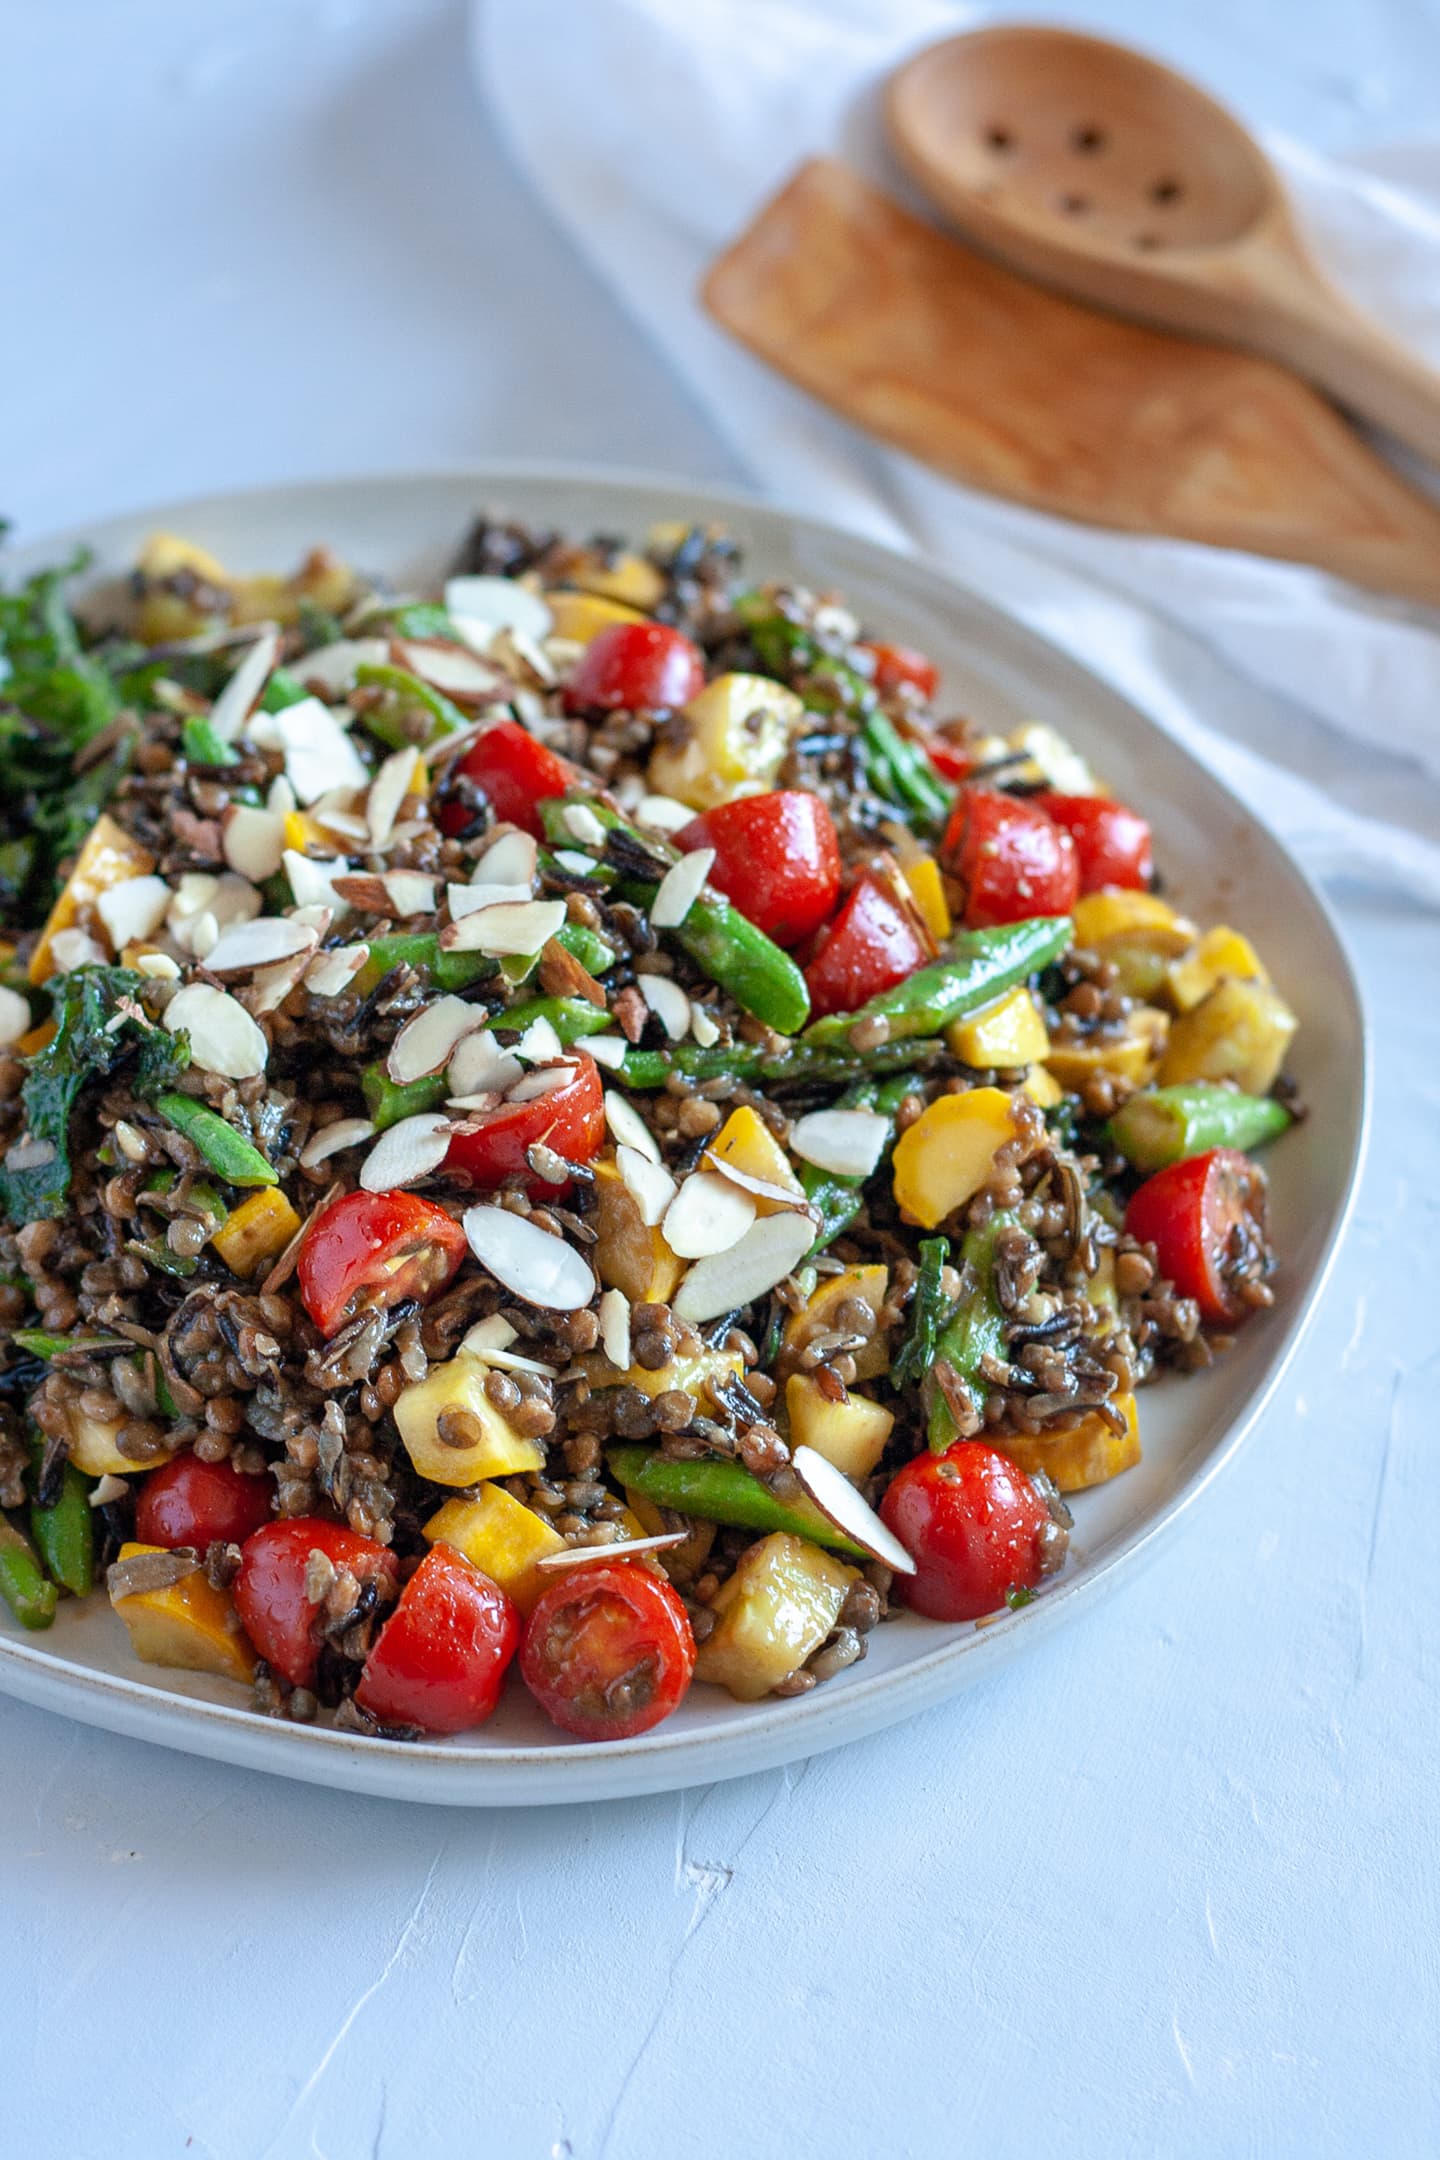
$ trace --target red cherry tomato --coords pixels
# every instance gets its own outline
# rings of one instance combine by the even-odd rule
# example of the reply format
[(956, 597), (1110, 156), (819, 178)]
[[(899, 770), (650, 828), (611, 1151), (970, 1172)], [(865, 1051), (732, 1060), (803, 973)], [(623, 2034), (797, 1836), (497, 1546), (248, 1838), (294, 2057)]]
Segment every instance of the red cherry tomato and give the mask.
[(1197, 1301), (1205, 1322), (1235, 1325), (1254, 1309), (1239, 1290), (1239, 1281), (1265, 1249), (1266, 1178), (1262, 1170), (1237, 1150), (1220, 1148), (1170, 1166), (1145, 1181), (1132, 1196), (1126, 1209), (1126, 1228), (1138, 1241), (1155, 1246), (1160, 1272), (1171, 1281), (1179, 1295)]
[(708, 881), (733, 901), (749, 920), (782, 946), (791, 946), (811, 935), (829, 918), (839, 896), (841, 871), (838, 843), (830, 811), (818, 796), (795, 790), (782, 790), (737, 800), (700, 814), (676, 835), (674, 844), (687, 851), (710, 846), (717, 853)]
[(954, 782), (963, 781), (973, 769), (974, 761), (970, 754), (956, 742), (943, 735), (925, 732), (919, 738), (933, 767), (942, 778)]
[(854, 1011), (875, 996), (904, 980), (929, 957), (912, 919), (881, 882), (868, 873), (862, 876), (847, 898), (805, 972), (814, 1020), (833, 1013)]
[(1044, 1562), (1060, 1532), (1031, 1479), (994, 1446), (977, 1440), (961, 1440), (941, 1454), (924, 1453), (902, 1466), (885, 1493), (880, 1510), (882, 1519), (909, 1550), (918, 1570), (912, 1578), (896, 1576), (894, 1589), (915, 1611), (948, 1622), (976, 1619), (1002, 1606), (1008, 1589), (1034, 1589), (1045, 1571)]
[(304, 1236), (296, 1265), (300, 1294), (310, 1318), (329, 1337), (364, 1304), (388, 1308), (409, 1298), (428, 1298), (451, 1281), (468, 1246), (462, 1229), (438, 1204), (402, 1190), (377, 1195), (358, 1190), (340, 1198), (313, 1220)]
[(578, 1052), (562, 1066), (536, 1068), (536, 1073), (562, 1073), (560, 1084), (520, 1102), (509, 1098), (494, 1110), (476, 1114), (453, 1132), (445, 1167), (481, 1189), (493, 1190), (514, 1174), (523, 1177), (529, 1192), (557, 1199), (570, 1185), (569, 1179), (558, 1185), (538, 1177), (528, 1165), (527, 1150), (540, 1142), (571, 1163), (586, 1164), (599, 1152), (605, 1133), (603, 1089), (595, 1060)]
[(669, 1584), (636, 1562), (618, 1562), (582, 1566), (564, 1572), (541, 1596), (527, 1624), (520, 1654), (520, 1670), (527, 1686), (557, 1726), (583, 1739), (624, 1739), (648, 1730), (669, 1715), (686, 1693), (693, 1670), (696, 1649), (684, 1605)]
[(886, 696), (907, 685), (915, 689), (925, 701), (933, 700), (939, 685), (939, 671), (925, 655), (914, 648), (870, 640), (860, 647), (874, 656), (875, 664), (873, 680), (877, 689)]
[(432, 1734), (457, 1733), (484, 1722), (495, 1708), (505, 1673), (520, 1642), (521, 1622), (515, 1605), (497, 1584), (447, 1544), (434, 1544), (406, 1585), (396, 1609), (383, 1626), (367, 1658), (354, 1696), (359, 1706), (383, 1722), (412, 1725)]
[(270, 1474), (244, 1474), (227, 1461), (206, 1463), (188, 1451), (146, 1475), (136, 1506), (135, 1534), (138, 1541), (171, 1549), (188, 1545), (202, 1552), (214, 1540), (241, 1544), (271, 1518), (275, 1486)]
[(1153, 872), (1151, 830), (1146, 820), (1121, 803), (1108, 798), (1044, 794), (1033, 799), (1051, 820), (1069, 833), (1075, 845), (1082, 894), (1109, 886), (1144, 890), (1149, 888)]
[[(576, 768), (533, 737), (519, 723), (505, 719), (487, 729), (460, 760), (458, 770), (483, 790), (497, 820), (514, 824), (537, 838), (543, 837), (543, 826), (536, 806), (540, 801), (562, 795), (580, 779)], [(467, 821), (465, 810), (453, 801), (440, 807), (438, 822), (447, 835), (463, 829)]]
[(1079, 896), (1080, 884), (1076, 848), (1070, 836), (1027, 800), (977, 786), (961, 790), (941, 850), (947, 862), (966, 887), (965, 925), (974, 928), (994, 927), (1038, 916), (1069, 914)]
[(657, 622), (615, 623), (600, 631), (585, 647), (565, 688), (563, 699), (566, 711), (670, 709), (682, 706), (705, 686), (704, 660), (697, 647), (679, 631)]
[(327, 1519), (302, 1517), (271, 1521), (245, 1541), (233, 1590), (236, 1611), (257, 1652), (293, 1686), (312, 1686), (322, 1645), (318, 1624), (322, 1609), (307, 1598), (306, 1581), (310, 1552), (319, 1550), (332, 1562), (337, 1571), (347, 1570), (363, 1584), (373, 1580), (392, 1590), (398, 1574), (394, 1555), (375, 1541)]

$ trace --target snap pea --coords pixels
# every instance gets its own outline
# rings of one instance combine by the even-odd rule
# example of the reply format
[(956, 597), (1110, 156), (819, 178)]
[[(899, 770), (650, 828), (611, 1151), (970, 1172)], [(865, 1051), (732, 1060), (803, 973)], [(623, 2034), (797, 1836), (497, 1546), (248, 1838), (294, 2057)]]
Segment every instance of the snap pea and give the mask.
[(816, 1083), (842, 1085), (873, 1075), (922, 1066), (946, 1052), (942, 1041), (904, 1040), (861, 1052), (797, 1042), (785, 1044), (779, 1052), (747, 1043), (708, 1048), (686, 1043), (655, 1051), (627, 1050), (619, 1074), (624, 1083), (641, 1091), (663, 1087), (673, 1072), (698, 1082), (720, 1080)]
[(443, 952), (436, 933), (394, 933), (369, 940), (369, 957), (355, 979), (355, 989), (367, 996), (393, 967), (402, 964), (410, 966), (438, 990), (453, 993), (496, 974), (496, 963), (491, 957), (475, 952)]
[(831, 1015), (810, 1025), (803, 1039), (808, 1043), (837, 1044), (846, 1042), (857, 1025), (878, 1019), (887, 1022), (887, 1041), (902, 1041), (911, 1035), (934, 1036), (967, 1013), (987, 1003), (1060, 956), (1071, 942), (1072, 926), (1069, 917), (1037, 917), (997, 928), (958, 932), (943, 955), (853, 1013)]
[[(982, 1405), (989, 1387), (978, 1369), (984, 1356), (1000, 1356), (1003, 1350), (1005, 1318), (995, 1287), (995, 1245), (1002, 1230), (1016, 1223), (1013, 1213), (997, 1211), (982, 1228), (968, 1232), (961, 1247), (961, 1263), (973, 1279), (974, 1288), (961, 1301), (939, 1334), (932, 1363), (944, 1361), (967, 1386), (978, 1407)], [(942, 1452), (957, 1438), (958, 1428), (941, 1391), (930, 1382), (933, 1391), (927, 1436), (932, 1451)]]
[(556, 942), (572, 955), (592, 976), (599, 977), (615, 966), (618, 956), (614, 947), (596, 932), (583, 925), (567, 922), (556, 934)]
[(846, 1537), (816, 1509), (812, 1513), (786, 1504), (739, 1463), (725, 1459), (671, 1460), (636, 1445), (612, 1449), (607, 1460), (620, 1485), (636, 1491), (656, 1505), (708, 1520), (767, 1532), (786, 1531), (861, 1560), (871, 1557)]
[(944, 1270), (949, 1256), (949, 1239), (941, 1237), (920, 1240), (920, 1267), (915, 1286), (908, 1331), (890, 1366), (890, 1382), (895, 1387), (922, 1382), (936, 1360), (940, 1337), (950, 1313), (952, 1301), (942, 1288)]
[[(809, 1015), (809, 996), (804, 977), (795, 962), (726, 899), (706, 889), (696, 898), (681, 924), (667, 932), (746, 1010), (780, 1033), (795, 1034)], [(682, 858), (679, 852), (657, 836), (641, 833), (603, 803), (585, 798), (582, 805), (636, 854), (668, 867)], [(551, 843), (564, 846), (571, 837), (564, 822), (566, 809), (576, 807), (573, 799), (552, 798), (538, 807)], [(629, 874), (623, 861), (618, 863), (621, 893), (643, 906), (653, 900), (660, 879)]]
[(537, 996), (496, 1014), (491, 1025), (508, 1030), (525, 1029), (541, 1018), (552, 1026), (563, 1045), (569, 1046), (587, 1036), (610, 1031), (615, 1026), (609, 1010), (593, 1005), (586, 999)]
[(259, 702), (259, 709), (267, 713), (274, 713), (305, 701), (309, 695), (302, 681), (288, 669), (278, 667), (272, 673)]
[(44, 1437), (34, 1432), (29, 1439), (36, 1493), (29, 1515), (31, 1534), (52, 1580), (76, 1596), (88, 1595), (94, 1583), (94, 1516), (89, 1504), (90, 1482), (71, 1463), (64, 1464), (56, 1498), (47, 1504), (40, 1502), (38, 1481), (45, 1451)]
[(1105, 1132), (1111, 1143), (1137, 1169), (1147, 1174), (1218, 1147), (1249, 1151), (1281, 1135), (1292, 1122), (1291, 1114), (1281, 1102), (1213, 1083), (1189, 1082), (1137, 1093), (1110, 1120)]
[(365, 711), (361, 720), (367, 731), (391, 749), (401, 749), (418, 740), (403, 723), (406, 707), (422, 711), (429, 723), (419, 741), (427, 744), (464, 730), (472, 724), (465, 714), (440, 692), (409, 671), (387, 663), (362, 663), (356, 670), (356, 681), (362, 686), (379, 688), (391, 693), (384, 704)]
[[(826, 1249), (858, 1215), (864, 1203), (865, 1179), (824, 1171), (811, 1164), (804, 1164), (799, 1175), (808, 1201), (819, 1213), (819, 1229), (809, 1257)], [(835, 1107), (873, 1110), (890, 1120), (889, 1140), (893, 1140), (895, 1112), (918, 1081), (914, 1072), (908, 1069), (882, 1083), (867, 1079), (854, 1085), (840, 1097)]]
[(57, 1586), (47, 1579), (30, 1544), (4, 1515), (0, 1513), (0, 1594), (21, 1626), (31, 1631), (43, 1630), (52, 1624), (58, 1600)]
[(924, 823), (936, 829), (947, 821), (953, 802), (953, 792), (938, 778), (921, 748), (905, 739), (885, 715), (874, 711), (863, 721), (861, 733), (866, 753), (867, 770), (877, 791), (903, 809), (916, 812)]
[(188, 764), (224, 769), (239, 762), (238, 755), (216, 732), (207, 715), (190, 715), (183, 721), (181, 739), (182, 753)]
[(278, 1183), (278, 1172), (251, 1142), (211, 1109), (185, 1093), (167, 1092), (155, 1098), (155, 1107), (165, 1119), (192, 1143), (210, 1168), (231, 1185), (243, 1188), (272, 1186)]

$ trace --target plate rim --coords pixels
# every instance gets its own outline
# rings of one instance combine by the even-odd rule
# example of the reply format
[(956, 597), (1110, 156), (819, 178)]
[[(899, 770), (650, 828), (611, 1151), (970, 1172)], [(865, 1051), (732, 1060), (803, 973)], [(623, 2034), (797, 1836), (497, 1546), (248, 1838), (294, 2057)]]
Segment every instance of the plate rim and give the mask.
[(1352, 1216), (1369, 1143), (1374, 1100), (1370, 1017), (1345, 935), (1325, 895), (1278, 835), (1179, 739), (1098, 669), (942, 564), (734, 484), (591, 461), (510, 456), (259, 482), (116, 511), (5, 545), (0, 563), (25, 567), (37, 557), (86, 544), (87, 535), (151, 521), (182, 530), (186, 513), (312, 493), (519, 484), (660, 495), (781, 522), (878, 557), (947, 587), (1050, 665), (1083, 677), (1122, 705), (1266, 840), (1305, 893), (1328, 933), (1357, 1026), (1360, 1089), (1341, 1196), (1306, 1294), (1272, 1345), (1266, 1371), (1213, 1448), (1184, 1473), (1167, 1500), (1115, 1536), (1103, 1557), (1062, 1578), (1024, 1613), (996, 1615), (981, 1651), (973, 1636), (943, 1637), (896, 1672), (857, 1677), (842, 1691), (746, 1708), (743, 1723), (707, 1732), (657, 1730), (629, 1741), (505, 1746), (483, 1754), (449, 1749), (443, 1741), (395, 1742), (268, 1720), (247, 1707), (182, 1695), (145, 1679), (95, 1671), (22, 1636), (0, 1635), (0, 1694), (125, 1735), (251, 1769), (379, 1797), (458, 1806), (557, 1805), (643, 1795), (750, 1774), (866, 1737), (976, 1682), (1144, 1565), (1232, 1461), (1273, 1400), (1315, 1315)]

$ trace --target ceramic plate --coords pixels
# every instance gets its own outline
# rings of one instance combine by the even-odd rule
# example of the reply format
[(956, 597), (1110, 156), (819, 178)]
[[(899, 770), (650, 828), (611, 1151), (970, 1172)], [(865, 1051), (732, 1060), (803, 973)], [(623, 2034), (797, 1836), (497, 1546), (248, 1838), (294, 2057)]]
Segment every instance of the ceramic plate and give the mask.
[(48, 1634), (26, 1639), (0, 1619), (0, 1689), (47, 1709), (198, 1754), (342, 1788), (449, 1804), (558, 1803), (677, 1788), (779, 1765), (881, 1728), (958, 1690), (1066, 1621), (1160, 1542), (1251, 1430), (1295, 1348), (1330, 1262), (1359, 1167), (1366, 1115), (1364, 1028), (1356, 985), (1331, 919), (1300, 869), (1233, 796), (1133, 706), (1070, 659), (944, 575), (844, 533), (719, 490), (576, 470), (491, 467), (471, 472), (304, 485), (180, 504), (32, 545), (10, 563), (11, 574), (60, 558), (80, 538), (93, 547), (99, 575), (125, 570), (154, 528), (182, 532), (240, 570), (288, 567), (318, 541), (404, 585), (438, 578), (473, 514), (485, 506), (577, 532), (640, 533), (657, 518), (717, 519), (736, 535), (755, 574), (841, 589), (884, 635), (919, 644), (943, 666), (948, 702), (1004, 732), (1026, 717), (1056, 724), (1155, 825), (1157, 852), (1177, 900), (1200, 921), (1231, 920), (1254, 934), (1301, 1023), (1294, 1064), (1313, 1114), (1271, 1157), (1274, 1224), (1284, 1262), (1275, 1305), (1211, 1371), (1144, 1391), (1144, 1462), (1109, 1485), (1076, 1497), (1072, 1556), (1063, 1574), (1033, 1606), (975, 1629), (902, 1618), (874, 1633), (866, 1661), (800, 1700), (743, 1706), (702, 1687), (655, 1733), (627, 1742), (580, 1746), (551, 1729), (517, 1685), (485, 1729), (452, 1741), (404, 1745), (273, 1723), (250, 1713), (238, 1688), (137, 1663), (102, 1594), (82, 1607), (67, 1601)]

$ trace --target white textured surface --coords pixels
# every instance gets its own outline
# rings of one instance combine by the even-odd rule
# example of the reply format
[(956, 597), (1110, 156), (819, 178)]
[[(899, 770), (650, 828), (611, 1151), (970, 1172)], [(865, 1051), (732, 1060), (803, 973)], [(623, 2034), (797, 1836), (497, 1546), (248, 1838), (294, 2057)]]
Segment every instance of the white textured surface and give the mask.
[[(409, 2160), (660, 2160), (674, 2153), (1289, 2155), (1430, 2154), (1440, 2140), (1436, 2071), (1434, 1411), (1440, 1234), (1435, 921), (1356, 903), (1345, 911), (1377, 1025), (1377, 1133), (1355, 1228), (1307, 1348), (1264, 1426), (1159, 1565), (1077, 1627), (945, 1710), (808, 1767), (670, 1800), (471, 1820), (338, 1797), (168, 1756), (0, 1702), (6, 2153)], [(501, 450), (598, 456), (723, 477), (725, 454), (507, 177), (465, 87), (462, 26), (450, 7), (261, 0), (26, 9), (9, 0), (5, 34), (12, 214), (4, 429), (6, 506), (30, 530), (201, 487)], [(1165, 46), (1255, 115), (1337, 147), (1431, 119), (1440, 43), (1435, 7), (1187, 5), (1163, 35), (1136, 0), (1084, 13)]]

